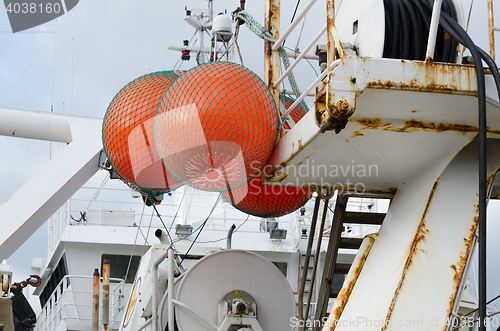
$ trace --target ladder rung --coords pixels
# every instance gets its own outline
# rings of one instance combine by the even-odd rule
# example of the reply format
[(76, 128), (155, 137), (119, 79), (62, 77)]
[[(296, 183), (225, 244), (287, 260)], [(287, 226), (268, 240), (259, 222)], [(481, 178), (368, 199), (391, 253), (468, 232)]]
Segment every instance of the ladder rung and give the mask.
[(361, 245), (363, 239), (361, 238), (353, 238), (341, 237), (339, 244), (339, 248), (350, 249), (359, 249), (359, 248)]
[(341, 289), (339, 288), (332, 288), (330, 292), (330, 296), (328, 297), (332, 298), (336, 298), (338, 295)]
[(358, 212), (346, 212), (345, 215), (344, 223), (360, 224), (381, 225), (386, 215), (385, 213)]
[(334, 270), (335, 274), (346, 274), (349, 272), (351, 265), (352, 264), (344, 263), (337, 263), (335, 264), (335, 268)]

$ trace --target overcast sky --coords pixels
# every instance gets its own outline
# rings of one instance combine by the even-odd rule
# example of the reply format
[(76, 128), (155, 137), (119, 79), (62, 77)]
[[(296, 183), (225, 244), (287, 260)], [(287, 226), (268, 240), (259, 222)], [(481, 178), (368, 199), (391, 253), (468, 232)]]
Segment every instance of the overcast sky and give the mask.
[[(207, 1), (157, 1), (81, 0), (75, 8), (58, 19), (26, 31), (12, 34), (5, 10), (0, 10), (0, 105), (89, 116), (102, 117), (115, 94), (128, 82), (146, 73), (172, 69), (179, 59), (180, 53), (167, 50), (168, 45), (182, 45), (182, 39), (191, 39), (195, 31), (183, 20), (185, 4), (190, 8), (206, 8)], [(0, 201), (4, 201), (10, 196), (49, 161), (50, 152), (49, 142), (12, 138), (0, 136)], [(14, 280), (19, 281), (28, 276), (32, 256), (45, 258), (47, 225), (45, 225), (8, 260), (15, 268)], [(240, 34), (240, 44), (243, 55), (244, 64), (261, 76), (263, 72), (262, 56), (263, 42), (242, 26)], [(489, 279), (494, 280), (500, 272), (499, 256), (500, 241), (496, 239), (500, 233), (500, 204), (495, 202), (490, 205), (490, 230)], [(473, 41), (488, 51), (486, 8), (486, 0), (475, 0), (469, 31)], [(308, 15), (300, 46), (304, 47), (321, 28), (324, 23), (324, 11), (319, 0), (314, 11)], [(316, 76), (316, 72), (305, 62), (299, 69), (299, 88), (304, 90)], [(264, 15), (263, 0), (249, 0), (246, 8), (262, 24)], [(296, 1), (282, 0), (282, 27), (288, 26)], [(215, 13), (223, 11), (227, 6), (228, 12), (233, 11), (240, 3), (236, 0), (217, 0), (215, 4)], [(500, 294), (500, 286), (492, 280), (489, 286), (490, 296)], [(298, 31), (290, 39), (286, 46), (295, 47)], [(188, 69), (196, 64), (194, 59), (182, 65), (181, 69)], [(467, 17), (470, 1), (463, 1), (463, 7)], [(496, 11), (497, 25), (500, 25), (500, 9), (498, 5)], [(500, 34), (497, 34), (496, 48), (500, 48)], [(52, 154), (57, 153), (59, 147), (53, 143)], [(303, 0), (299, 8), (306, 4)]]

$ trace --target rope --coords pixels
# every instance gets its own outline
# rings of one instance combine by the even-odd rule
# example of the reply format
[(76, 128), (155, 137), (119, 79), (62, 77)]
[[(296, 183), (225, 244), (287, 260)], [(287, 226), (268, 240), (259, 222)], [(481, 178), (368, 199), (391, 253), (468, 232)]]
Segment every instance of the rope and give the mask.
[[(235, 19), (241, 19), (245, 22), (247, 27), (259, 37), (273, 43), (277, 41), (270, 33), (266, 28), (261, 25), (246, 11), (242, 10), (235, 17)], [(294, 76), (292, 71), (287, 77), (293, 91), (297, 97), (300, 96), (300, 91), (297, 84)], [(281, 58), (286, 69), (290, 68), (290, 62), (285, 50), (282, 45), (278, 50)], [(309, 109), (304, 101), (301, 101), (300, 104), (303, 109), (307, 112)]]
[(236, 45), (240, 59), (241, 66), (242, 65), (244, 65), (242, 56), (237, 40), (239, 34), (239, 30), (240, 24), (239, 26), (239, 21), (236, 21), (236, 25), (235, 30), (233, 37), (233, 41), (230, 46), (226, 48), (226, 49), (222, 54), (217, 61), (222, 61), (222, 59), (231, 49), (230, 57), (231, 57), (229, 61), (234, 62), (234, 48)]
[[(243, 63), (243, 60), (240, 48), (238, 43), (237, 40), (239, 33), (240, 23), (239, 25), (238, 21), (237, 21), (235, 29), (234, 39), (234, 43), (236, 46), (238, 53), (240, 59), (241, 65), (245, 65)], [(234, 53), (234, 50), (233, 51)]]

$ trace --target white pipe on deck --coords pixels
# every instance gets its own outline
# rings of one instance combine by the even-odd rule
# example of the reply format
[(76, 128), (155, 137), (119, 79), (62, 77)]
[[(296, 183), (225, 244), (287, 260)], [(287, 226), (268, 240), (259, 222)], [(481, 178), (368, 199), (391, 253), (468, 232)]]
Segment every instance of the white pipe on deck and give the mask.
[(173, 248), (168, 249), (168, 297), (167, 301), (168, 311), (168, 327), (169, 331), (175, 331), (174, 326), (174, 306), (173, 302), (174, 298), (173, 299), (174, 293), (174, 271), (175, 265)]
[(429, 59), (433, 59), (434, 57), (434, 53), (439, 22), (441, 8), (442, 0), (435, 0), (434, 3), (431, 20), (430, 26), (430, 30), (428, 40), (426, 56), (426, 60)]
[[(305, 54), (304, 57), (305, 59), (314, 60), (319, 60), (319, 56), (312, 54)], [(286, 52), (286, 53), (289, 58), (296, 58), (301, 54), (305, 52), (297, 53), (289, 51)]]

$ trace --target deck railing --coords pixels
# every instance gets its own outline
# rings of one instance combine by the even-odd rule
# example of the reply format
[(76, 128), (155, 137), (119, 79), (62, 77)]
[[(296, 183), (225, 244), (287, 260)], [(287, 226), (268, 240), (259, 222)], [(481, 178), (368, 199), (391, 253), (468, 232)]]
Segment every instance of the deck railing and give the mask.
[[(92, 318), (92, 276), (84, 276), (66, 275), (59, 283), (54, 291), (47, 300), (38, 317), (35, 331), (52, 331), (58, 329), (62, 322), (67, 324), (65, 329), (90, 329)], [(111, 278), (111, 286), (109, 295), (110, 299), (110, 329), (118, 329), (122, 320), (124, 301), (124, 290), (125, 284), (123, 279)], [(87, 304), (83, 304), (78, 302), (90, 302)], [(100, 297), (102, 298), (102, 287)]]

